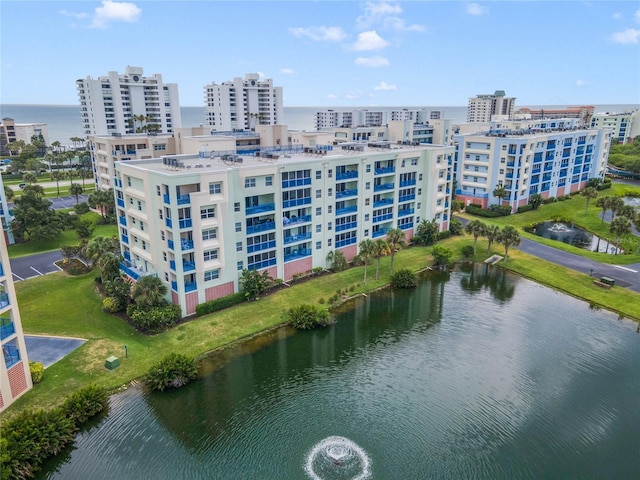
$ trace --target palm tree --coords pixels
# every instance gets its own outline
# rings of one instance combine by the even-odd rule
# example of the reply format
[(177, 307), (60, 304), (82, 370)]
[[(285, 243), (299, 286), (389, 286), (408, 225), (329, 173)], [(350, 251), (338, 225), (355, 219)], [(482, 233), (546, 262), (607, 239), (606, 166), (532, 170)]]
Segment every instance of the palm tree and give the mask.
[[(622, 216), (618, 216), (612, 220), (610, 224), (609, 229), (612, 234), (616, 235), (616, 243), (619, 247), (620, 243), (620, 236), (628, 234), (631, 232), (631, 222), (629, 218)], [(616, 249), (616, 254), (618, 253), (618, 249)]]
[(391, 259), (390, 264), (390, 276), (393, 272), (394, 260), (395, 253), (402, 248), (406, 247), (407, 243), (405, 239), (405, 232), (398, 228), (387, 230), (386, 241), (390, 250)]
[(30, 184), (37, 183), (37, 175), (31, 172), (28, 172), (24, 174), (22, 178), (24, 182)]
[(610, 211), (611, 209), (612, 215), (612, 222), (616, 217), (617, 213), (625, 206), (623, 199), (619, 197), (611, 197), (611, 202), (609, 206)]
[(6, 148), (8, 149), (10, 156), (12, 156), (13, 152), (17, 152), (17, 155), (21, 155), (20, 154), (26, 145), (24, 141), (22, 140), (16, 140), (8, 144)]
[(15, 194), (14, 190), (10, 187), (8, 185), (4, 185), (3, 184), (5, 197), (7, 201), (11, 201), (14, 198)]
[(148, 275), (141, 277), (133, 287), (131, 293), (131, 297), (139, 309), (148, 309), (157, 306), (163, 305), (165, 302), (165, 296), (168, 290), (166, 285), (156, 276)]
[(379, 273), (380, 261), (382, 257), (388, 255), (390, 251), (388, 243), (382, 239), (376, 239), (373, 243), (373, 255), (376, 260), (376, 278), (375, 276), (376, 282), (379, 278)]
[(589, 186), (591, 187), (587, 187), (581, 191), (581, 195), (586, 198), (585, 216), (588, 212), (588, 208), (590, 200), (595, 199), (598, 197), (598, 191), (596, 188)]
[(500, 183), (499, 183), (493, 191), (493, 196), (498, 198), (499, 199), (499, 203), (502, 204), (502, 200), (507, 197), (508, 193), (504, 186)]
[(100, 258), (108, 253), (114, 253), (119, 252), (119, 242), (117, 241), (117, 237), (107, 237), (99, 236), (90, 240), (86, 245), (84, 256), (93, 262), (94, 264), (98, 262)]
[(503, 245), (505, 250), (505, 264), (508, 260), (508, 251), (510, 246), (514, 245), (516, 246), (520, 244), (520, 237), (516, 229), (510, 225), (506, 225), (500, 232), (497, 241)]
[(474, 256), (477, 251), (477, 241), (479, 236), (483, 235), (486, 230), (487, 226), (485, 223), (479, 220), (475, 219), (475, 220), (470, 221), (466, 224), (465, 229), (465, 233), (473, 235), (474, 239)]
[(490, 253), (491, 247), (494, 242), (498, 239), (500, 232), (500, 228), (496, 225), (488, 225), (483, 233), (483, 235), (487, 238), (488, 242), (488, 246), (487, 253)]
[(370, 260), (373, 255), (373, 242), (369, 239), (364, 239), (359, 244), (359, 255), (362, 259), (365, 267), (364, 272), (364, 276), (363, 283), (366, 284), (367, 272), (367, 266)]
[(61, 179), (62, 172), (58, 171), (55, 171), (51, 173), (51, 178), (55, 180), (56, 181), (57, 191), (57, 196), (60, 197), (59, 183), (60, 177)]
[(71, 183), (69, 189), (69, 193), (70, 195), (74, 195), (76, 198), (76, 204), (80, 203), (79, 202), (79, 195), (83, 194), (83, 189), (81, 185), (75, 183)]
[(596, 201), (596, 205), (600, 208), (602, 208), (601, 225), (605, 222), (604, 221), (606, 214), (607, 210), (609, 210), (611, 203), (611, 201), (613, 197), (609, 196), (605, 196), (607, 197), (599, 197)]

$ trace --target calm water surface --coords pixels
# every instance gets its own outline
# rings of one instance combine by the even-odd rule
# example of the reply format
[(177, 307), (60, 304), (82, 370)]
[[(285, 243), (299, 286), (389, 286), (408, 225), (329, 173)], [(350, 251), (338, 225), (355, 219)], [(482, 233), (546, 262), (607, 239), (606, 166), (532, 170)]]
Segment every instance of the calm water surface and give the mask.
[[(425, 279), (413, 292), (386, 290), (357, 300), (339, 314), (336, 325), (321, 331), (294, 333), (285, 328), (212, 357), (203, 368), (204, 378), (182, 389), (156, 395), (137, 387), (112, 397), (109, 415), (78, 437), (73, 449), (50, 466), (43, 479), (306, 479), (305, 460), (315, 444), (330, 436), (343, 436), (362, 447), (370, 462), (371, 479), (623, 479), (640, 478), (640, 335), (635, 333), (635, 325), (607, 312), (592, 310), (583, 302), (484, 266)], [(322, 478), (344, 478), (337, 469)]]

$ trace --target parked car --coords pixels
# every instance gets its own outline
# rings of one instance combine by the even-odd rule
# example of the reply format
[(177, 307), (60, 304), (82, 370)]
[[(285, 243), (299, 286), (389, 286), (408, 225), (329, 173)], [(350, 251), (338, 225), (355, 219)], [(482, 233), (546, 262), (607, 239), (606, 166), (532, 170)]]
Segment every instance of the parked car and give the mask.
[(18, 185), (20, 189), (23, 189), (27, 184), (25, 183), (21, 183)]

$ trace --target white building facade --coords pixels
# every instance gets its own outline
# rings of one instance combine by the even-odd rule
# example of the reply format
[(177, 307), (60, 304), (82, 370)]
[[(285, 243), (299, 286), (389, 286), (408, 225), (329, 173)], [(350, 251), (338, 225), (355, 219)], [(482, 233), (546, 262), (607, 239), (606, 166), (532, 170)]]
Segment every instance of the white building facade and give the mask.
[(273, 86), (273, 79), (261, 79), (258, 73), (247, 73), (244, 78), (238, 77), (220, 84), (213, 82), (204, 87), (206, 121), (208, 126), (217, 131), (226, 131), (252, 129), (257, 125), (276, 125), (284, 123), (284, 115), (282, 87)]
[(597, 113), (593, 115), (591, 122), (591, 128), (608, 129), (613, 132), (613, 137), (623, 144), (633, 140), (636, 137), (640, 135), (640, 109), (635, 110), (621, 113)]
[(0, 342), (2, 346), (2, 356), (0, 360), (0, 412), (5, 409), (32, 387), (32, 383), (27, 353), (13, 281), (5, 238), (1, 235), (0, 242)]
[[(604, 179), (611, 140), (611, 131), (577, 128), (565, 128), (571, 124), (571, 120), (538, 121), (545, 128), (535, 129), (496, 128), (480, 133), (475, 133), (453, 136), (456, 146), (455, 177), (457, 182), (456, 198), (465, 204), (476, 203), (485, 208), (490, 205), (499, 203), (499, 199), (492, 194), (497, 185), (504, 186), (508, 194), (501, 203), (511, 206), (514, 213), (519, 206), (527, 205), (531, 194), (540, 194), (543, 198), (558, 197), (583, 189), (591, 178)], [(551, 129), (550, 124), (562, 124), (561, 128)], [(572, 119), (578, 124), (580, 119)]]
[(481, 94), (468, 99), (467, 121), (470, 123), (483, 122), (488, 122), (492, 120), (494, 116), (506, 117), (508, 119), (512, 118), (515, 105), (516, 97), (506, 97), (504, 90), (498, 90), (493, 94)]
[(4, 118), (0, 123), (0, 155), (10, 155), (9, 144), (18, 141), (22, 141), (26, 144), (31, 143), (33, 137), (41, 137), (46, 145), (49, 145), (48, 125), (43, 123), (16, 123), (12, 118)]
[(161, 73), (145, 77), (141, 67), (127, 66), (123, 74), (113, 71), (94, 80), (91, 76), (76, 81), (80, 104), (84, 133), (90, 135), (130, 134), (147, 132), (160, 133), (170, 133), (181, 126), (181, 118), (178, 89), (176, 83), (164, 83)]
[(373, 111), (366, 109), (360, 109), (340, 111), (329, 109), (330, 110), (318, 111), (315, 115), (315, 124), (316, 130), (339, 128), (348, 128), (379, 127), (387, 125), (390, 121), (409, 121), (419, 124), (427, 124), (431, 120), (439, 120), (443, 118), (443, 112), (434, 110), (420, 109), (411, 110), (409, 109), (402, 109), (387, 111), (381, 110), (377, 111)]
[(237, 292), (239, 276), (244, 269), (267, 271), (271, 277), (287, 280), (318, 267), (326, 267), (327, 253), (340, 249), (349, 261), (358, 253), (358, 243), (364, 239), (384, 238), (390, 228), (401, 228), (410, 240), (419, 221), (435, 219), (442, 231), (449, 227), (453, 146), (373, 148), (363, 144), (347, 144), (342, 146), (296, 147), (254, 155), (230, 155), (218, 156), (187, 155), (116, 163), (116, 204), (124, 262), (121, 269), (135, 281), (143, 275), (157, 275), (169, 288), (171, 302), (181, 306), (183, 315), (193, 315), (198, 304)]

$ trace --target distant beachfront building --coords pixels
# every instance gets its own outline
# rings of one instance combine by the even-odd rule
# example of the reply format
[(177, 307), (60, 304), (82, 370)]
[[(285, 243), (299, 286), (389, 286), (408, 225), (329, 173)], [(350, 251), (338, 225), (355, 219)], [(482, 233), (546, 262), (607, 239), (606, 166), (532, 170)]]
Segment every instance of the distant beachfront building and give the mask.
[(2, 177), (0, 174), (0, 221), (2, 228), (3, 234), (7, 245), (13, 245), (15, 242), (13, 234), (10, 226), (11, 222), (11, 217), (3, 184)]
[(388, 111), (372, 111), (368, 109), (358, 109), (346, 111), (338, 111), (331, 109), (315, 112), (315, 126), (316, 130), (340, 128), (377, 127), (384, 126), (391, 121), (410, 121), (421, 124), (428, 123), (429, 120), (437, 120), (442, 119), (442, 112), (423, 109), (409, 110), (411, 109), (403, 109)]
[(508, 192), (502, 203), (511, 206), (514, 212), (520, 206), (527, 204), (531, 195), (537, 193), (545, 198), (562, 196), (583, 189), (591, 178), (604, 179), (612, 133), (606, 130), (581, 128), (579, 119), (548, 120), (512, 122), (494, 122), (492, 128), (482, 132), (454, 135), (454, 141), (456, 145), (455, 176), (457, 183), (456, 198), (466, 204), (475, 203), (485, 208), (489, 205), (499, 203), (499, 199), (492, 194), (496, 186), (501, 184)]
[(499, 116), (505, 119), (512, 119), (516, 97), (506, 97), (505, 91), (501, 90), (496, 90), (494, 94), (480, 94), (475, 97), (469, 98), (467, 113), (467, 122), (471, 123), (482, 122), (490, 122), (495, 116)]
[(188, 155), (168, 155), (163, 158), (117, 162), (115, 166), (115, 194), (122, 253), (125, 260), (120, 269), (136, 282), (143, 275), (157, 275), (169, 288), (169, 301), (181, 307), (183, 315), (193, 315), (197, 305), (238, 291), (240, 274), (245, 269), (265, 271), (272, 277), (290, 281), (294, 275), (327, 266), (327, 254), (338, 249), (350, 260), (358, 253), (359, 241), (384, 237), (390, 228), (401, 228), (410, 240), (419, 221), (435, 219), (440, 230), (448, 230), (450, 211), (452, 146), (429, 146), (393, 145), (388, 142), (346, 142), (338, 146), (323, 143), (332, 137), (304, 135), (244, 154), (226, 153), (238, 140), (224, 135), (217, 146), (207, 139), (208, 150)]
[(161, 75), (144, 76), (142, 67), (127, 66), (124, 74), (113, 71), (96, 79), (89, 77), (76, 81), (81, 110), (84, 133), (90, 135), (130, 134), (147, 132), (156, 133), (170, 133), (181, 127), (181, 116), (177, 83), (164, 83)]
[(594, 111), (594, 106), (571, 106), (564, 109), (550, 109), (546, 108), (536, 109), (531, 109), (527, 107), (522, 107), (515, 111), (513, 115), (513, 119), (533, 119), (531, 120), (544, 119), (573, 118), (577, 118), (581, 120), (582, 126), (589, 127)]
[(274, 87), (272, 79), (261, 79), (258, 73), (247, 73), (244, 78), (238, 77), (220, 84), (214, 82), (204, 86), (205, 102), (205, 113), (207, 125), (216, 131), (249, 130), (258, 125), (273, 125), (284, 124), (284, 115), (282, 87)]
[(598, 113), (594, 114), (591, 123), (591, 128), (601, 128), (613, 131), (613, 137), (623, 144), (633, 140), (636, 137), (640, 135), (640, 108), (635, 110), (619, 113)]
[(0, 360), (0, 411), (4, 410), (18, 398), (32, 388), (32, 383), (27, 353), (8, 255), (7, 246), (4, 236), (0, 236), (0, 341), (2, 348), (2, 356)]
[(0, 124), (0, 155), (10, 156), (11, 153), (8, 147), (10, 143), (17, 141), (22, 141), (26, 144), (32, 143), (32, 137), (41, 137), (45, 145), (49, 145), (49, 137), (47, 124), (41, 123), (24, 123), (16, 124), (14, 119), (8, 118), (4, 118)]

